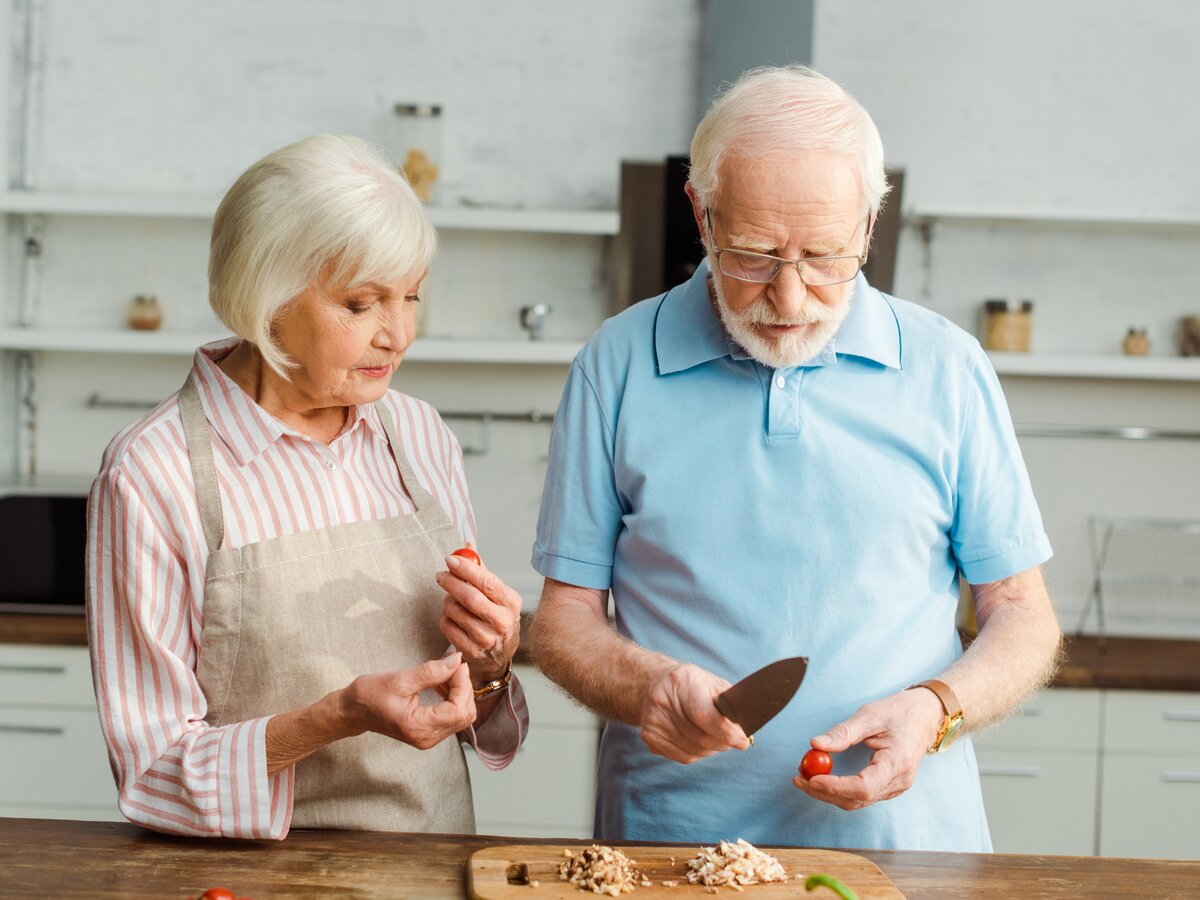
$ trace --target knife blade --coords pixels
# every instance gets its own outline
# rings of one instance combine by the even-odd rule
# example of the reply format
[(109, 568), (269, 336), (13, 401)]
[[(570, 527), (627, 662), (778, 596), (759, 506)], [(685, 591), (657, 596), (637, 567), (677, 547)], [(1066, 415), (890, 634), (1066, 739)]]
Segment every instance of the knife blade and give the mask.
[(808, 662), (807, 657), (793, 657), (775, 661), (744, 678), (719, 695), (714, 703), (722, 714), (742, 727), (747, 736), (751, 736), (779, 713), (791, 700), (804, 678)]

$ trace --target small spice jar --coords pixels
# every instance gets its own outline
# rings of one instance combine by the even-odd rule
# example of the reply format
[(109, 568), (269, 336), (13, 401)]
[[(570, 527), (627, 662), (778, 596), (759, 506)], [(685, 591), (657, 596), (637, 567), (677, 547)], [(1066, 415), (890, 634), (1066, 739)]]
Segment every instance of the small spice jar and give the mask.
[(127, 311), (127, 326), (132, 329), (149, 331), (158, 329), (162, 323), (163, 315), (155, 295), (136, 295), (131, 302)]
[(1025, 299), (1017, 301), (1000, 299), (989, 299), (984, 302), (984, 347), (989, 350), (1009, 352), (1028, 352), (1030, 348), (1033, 304), (1031, 300)]
[(420, 198), (427, 203), (437, 200), (437, 189), (441, 173), (441, 142), (442, 106), (434, 104), (398, 103), (393, 107), (391, 144), (399, 159), (399, 168)]
[(1130, 327), (1127, 332), (1122, 342), (1123, 352), (1127, 355), (1145, 355), (1149, 353), (1150, 347), (1149, 339), (1144, 328), (1136, 328)]

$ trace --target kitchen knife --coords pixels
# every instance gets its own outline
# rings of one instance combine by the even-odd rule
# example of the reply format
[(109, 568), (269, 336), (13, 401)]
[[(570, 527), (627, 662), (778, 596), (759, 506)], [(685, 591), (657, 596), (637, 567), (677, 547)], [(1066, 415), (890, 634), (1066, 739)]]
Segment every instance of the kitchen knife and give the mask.
[(746, 734), (751, 737), (786, 706), (793, 697), (805, 675), (808, 662), (807, 657), (794, 657), (779, 660), (759, 669), (716, 697), (716, 706), (722, 714), (742, 727)]

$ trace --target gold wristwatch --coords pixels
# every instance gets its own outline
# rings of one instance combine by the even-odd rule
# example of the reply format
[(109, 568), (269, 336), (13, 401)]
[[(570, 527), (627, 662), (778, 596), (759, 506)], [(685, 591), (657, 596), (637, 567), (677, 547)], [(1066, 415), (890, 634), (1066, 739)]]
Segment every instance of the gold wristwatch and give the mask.
[(511, 661), (507, 664), (505, 671), (500, 677), (486, 683), (482, 686), (474, 689), (474, 698), (477, 700), (482, 699), (507, 687), (512, 677), (512, 666)]
[(930, 679), (911, 686), (908, 690), (919, 688), (927, 688), (937, 696), (944, 710), (944, 717), (931, 747), (927, 750), (927, 754), (939, 754), (948, 749), (961, 733), (965, 723), (962, 707), (953, 691), (945, 682), (935, 679)]

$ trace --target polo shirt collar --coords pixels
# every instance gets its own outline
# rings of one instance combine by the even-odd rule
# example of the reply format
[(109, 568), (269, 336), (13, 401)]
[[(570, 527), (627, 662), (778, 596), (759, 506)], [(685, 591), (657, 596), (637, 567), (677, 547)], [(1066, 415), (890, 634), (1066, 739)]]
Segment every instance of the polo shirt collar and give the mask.
[[(729, 338), (711, 302), (708, 288), (709, 264), (705, 258), (688, 281), (668, 291), (661, 302), (655, 321), (655, 348), (659, 375), (682, 371), (722, 357), (747, 358), (743, 350)], [(839, 356), (854, 356), (868, 359), (890, 368), (901, 368), (901, 335), (898, 321), (891, 306), (880, 292), (870, 286), (861, 272), (855, 279), (848, 315), (829, 344)]]
[[(216, 435), (230, 450), (240, 466), (247, 465), (286, 435), (302, 440), (311, 441), (309, 437), (286, 425), (257, 404), (240, 386), (221, 370), (217, 363), (233, 349), (241, 339), (234, 337), (199, 347), (194, 357), (193, 368), (204, 412)], [(338, 439), (363, 426), (368, 428), (381, 440), (387, 440), (378, 412), (372, 404), (352, 406), (349, 425), (339, 434)]]

